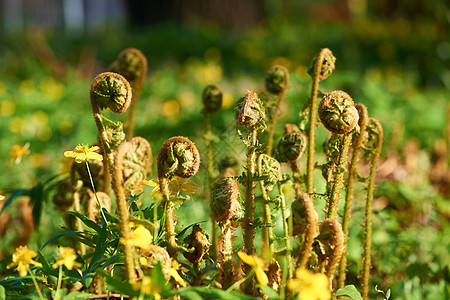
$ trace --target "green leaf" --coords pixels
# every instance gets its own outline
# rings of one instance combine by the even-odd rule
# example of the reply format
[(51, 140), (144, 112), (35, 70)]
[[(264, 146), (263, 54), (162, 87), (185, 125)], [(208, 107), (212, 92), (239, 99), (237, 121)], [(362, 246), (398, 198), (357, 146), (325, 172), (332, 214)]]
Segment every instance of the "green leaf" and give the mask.
[(119, 278), (113, 277), (109, 274), (103, 271), (101, 271), (97, 272), (106, 279), (106, 284), (107, 282), (108, 289), (113, 290), (125, 295), (128, 295), (130, 298), (139, 296), (139, 291), (135, 291), (127, 280), (122, 281)]
[(157, 263), (152, 269), (150, 274), (152, 279), (156, 285), (158, 285), (161, 289), (165, 289), (163, 288), (167, 286), (166, 281), (163, 271), (161, 263), (158, 261)]
[(67, 292), (67, 289), (62, 288), (62, 289), (57, 290), (59, 289), (53, 290), (51, 291), (52, 299), (65, 299), (65, 296)]
[(12, 204), (13, 200), (23, 195), (29, 195), (30, 191), (30, 189), (16, 189), (18, 190), (14, 190), (10, 197), (6, 199), (2, 208), (0, 211), (0, 215), (5, 209)]
[(68, 231), (70, 232), (64, 232), (56, 235), (50, 238), (41, 248), (41, 250), (48, 244), (58, 239), (63, 236), (68, 235), (72, 235), (72, 234), (76, 235), (80, 235), (87, 234), (86, 232), (72, 231)]
[(6, 294), (5, 289), (1, 284), (0, 287), (0, 300), (5, 300), (6, 298)]
[(68, 213), (77, 217), (87, 226), (98, 232), (101, 230), (101, 227), (96, 223), (92, 220), (90, 219), (86, 216), (79, 213), (73, 211), (69, 211)]
[(93, 272), (100, 264), (100, 261), (107, 247), (107, 228), (105, 224), (99, 231), (99, 233), (96, 242), (96, 247), (94, 253), (87, 270), (87, 273)]
[(52, 268), (50, 264), (48, 262), (46, 258), (42, 253), (40, 250), (37, 250), (39, 261), (42, 265), (42, 271), (47, 275), (48, 275), (58, 276), (58, 271)]
[(73, 291), (62, 298), (65, 300), (70, 300), (83, 299), (87, 299), (93, 296), (92, 294), (84, 292), (77, 291)]
[(348, 285), (343, 288), (338, 290), (336, 293), (336, 297), (343, 296), (345, 297), (345, 299), (359, 300), (363, 300), (363, 299), (360, 293), (356, 288), (354, 285)]
[[(214, 300), (218, 299), (229, 300), (238, 300), (263, 299), (249, 296), (243, 294), (230, 291), (231, 292), (224, 291), (216, 288), (204, 287), (187, 287), (185, 288), (181, 288), (171, 292), (168, 296), (179, 295), (183, 298), (188, 296), (195, 297), (191, 292), (195, 292), (201, 295), (203, 299), (209, 299)], [(197, 298), (188, 298), (191, 299), (199, 299)]]
[(204, 299), (201, 295), (194, 291), (188, 288), (184, 288), (186, 289), (178, 289), (171, 293), (170, 292), (170, 296), (180, 295), (182, 299), (193, 300), (202, 300)]
[(270, 298), (268, 299), (274, 300), (283, 299), (276, 293), (277, 292), (268, 286), (260, 286), (260, 290), (261, 290), (263, 294), (267, 295)]

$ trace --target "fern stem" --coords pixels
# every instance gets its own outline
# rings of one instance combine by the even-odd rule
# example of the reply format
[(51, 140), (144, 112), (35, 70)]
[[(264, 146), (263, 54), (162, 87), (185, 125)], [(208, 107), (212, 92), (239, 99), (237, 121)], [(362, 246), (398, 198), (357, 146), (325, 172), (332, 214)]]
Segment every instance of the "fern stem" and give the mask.
[(353, 146), (353, 152), (352, 159), (350, 164), (348, 177), (347, 180), (346, 194), (344, 208), (344, 213), (342, 219), (342, 227), (344, 235), (344, 247), (342, 256), (339, 268), (339, 283), (338, 281), (339, 288), (343, 288), (345, 285), (346, 274), (347, 258), (347, 250), (349, 234), (349, 224), (351, 213), (354, 185), (355, 178), (357, 174), (357, 165), (359, 158), (360, 151), (363, 144), (364, 134), (366, 130), (368, 117), (367, 108), (362, 104), (359, 103), (354, 106), (357, 106), (359, 115), (359, 122), (360, 132), (357, 136), (353, 135), (356, 140), (355, 144)]
[(336, 166), (334, 170), (333, 179), (330, 196), (327, 206), (327, 210), (326, 217), (328, 219), (336, 218), (338, 206), (339, 199), (343, 182), (344, 171), (346, 166), (349, 147), (351, 143), (352, 137), (352, 133), (347, 133), (343, 135), (343, 139), (341, 149), (339, 156), (338, 164)]
[(365, 212), (365, 221), (364, 228), (365, 226), (363, 245), (363, 258), (362, 281), (362, 293), (363, 299), (368, 300), (369, 285), (371, 262), (372, 236), (372, 205), (374, 196), (375, 180), (376, 170), (379, 158), (381, 151), (383, 139), (383, 130), (380, 123), (376, 120), (371, 118), (370, 117), (369, 122), (373, 122), (376, 127), (378, 131), (376, 147), (372, 155), (372, 159), (371, 164), (368, 184), (367, 191), (367, 196)]

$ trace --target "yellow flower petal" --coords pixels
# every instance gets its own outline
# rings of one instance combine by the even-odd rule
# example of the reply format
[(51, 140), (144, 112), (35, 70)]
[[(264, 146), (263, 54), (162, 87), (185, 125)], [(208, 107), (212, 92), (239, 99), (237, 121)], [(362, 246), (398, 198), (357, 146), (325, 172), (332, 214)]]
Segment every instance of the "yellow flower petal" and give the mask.
[(156, 300), (160, 300), (161, 298), (160, 294), (157, 292), (153, 292), (152, 294), (155, 299)]
[(75, 162), (80, 163), (84, 162), (86, 159), (87, 155), (84, 153), (80, 153), (78, 154), (77, 154), (75, 158)]
[(76, 157), (77, 153), (76, 155), (74, 151), (65, 151), (64, 154), (65, 157), (72, 158)]
[(25, 246), (21, 246), (17, 248), (16, 247), (16, 251), (12, 256), (12, 261), (7, 267), (8, 269), (17, 266), (17, 272), (18, 270), (20, 276), (26, 276), (30, 266), (31, 265), (42, 267), (42, 264), (39, 263), (31, 259), (38, 255), (35, 251), (31, 250), (30, 251), (26, 245)]
[(262, 268), (256, 268), (255, 271), (256, 277), (261, 286), (266, 286), (269, 282), (268, 278), (266, 274)]
[(246, 252), (239, 251), (238, 254), (239, 258), (245, 263), (251, 266), (256, 266), (257, 263), (254, 256), (251, 256), (245, 253)]
[(181, 285), (181, 286), (185, 287), (186, 285), (185, 281), (184, 280), (174, 268), (169, 268), (169, 273), (173, 279)]
[(30, 154), (30, 150), (29, 149), (30, 143), (27, 143), (23, 146), (17, 144), (12, 147), (9, 152), (10, 156), (10, 161), (16, 164), (20, 163), (20, 162), (22, 158), (27, 156)]
[(69, 247), (59, 247), (59, 251), (60, 253), (57, 258), (57, 261), (51, 266), (55, 269), (62, 265), (66, 266), (68, 270), (71, 270), (75, 267), (82, 267), (81, 263), (74, 261), (78, 258), (74, 249)]
[(158, 179), (151, 179), (153, 180), (146, 181), (142, 181), (142, 184), (150, 186), (157, 187), (159, 186), (159, 182)]
[(196, 183), (192, 182), (186, 182), (183, 186), (182, 184), (181, 190), (187, 193), (193, 194), (199, 186)]
[(94, 152), (100, 149), (99, 148), (98, 146), (93, 146), (89, 148), (87, 145), (77, 145), (73, 151), (66, 151), (64, 152), (64, 156), (70, 158), (75, 158), (75, 162), (79, 163), (83, 162), (87, 159), (99, 160), (103, 160), (103, 158), (101, 154)]
[(150, 246), (152, 242), (152, 236), (149, 230), (144, 227), (145, 226), (139, 225), (136, 229), (131, 232), (128, 240), (121, 238), (121, 242), (124, 243), (134, 246), (138, 247), (142, 249), (149, 249)]
[(103, 156), (101, 154), (94, 152), (91, 152), (87, 153), (87, 158), (93, 160), (97, 160), (101, 161), (103, 160)]
[(296, 269), (296, 278), (289, 280), (287, 286), (292, 292), (299, 293), (299, 300), (327, 300), (331, 299), (331, 293), (328, 286), (329, 284), (328, 278), (325, 274), (319, 273), (314, 273), (306, 269)]
[(140, 257), (139, 259), (139, 263), (144, 266), (146, 266), (148, 262), (148, 260), (144, 257)]

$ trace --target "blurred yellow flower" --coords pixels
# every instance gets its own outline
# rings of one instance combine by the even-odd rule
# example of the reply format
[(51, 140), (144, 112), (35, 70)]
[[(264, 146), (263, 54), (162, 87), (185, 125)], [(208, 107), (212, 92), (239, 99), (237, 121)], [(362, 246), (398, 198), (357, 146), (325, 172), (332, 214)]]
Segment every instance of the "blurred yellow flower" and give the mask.
[[(186, 192), (184, 193), (194, 194), (199, 185), (191, 182), (186, 178), (182, 178), (175, 175), (169, 182), (169, 188), (170, 196), (176, 196), (181, 191)], [(162, 196), (160, 188), (159, 180), (157, 178), (147, 181), (143, 181), (142, 184), (155, 187), (151, 194), (152, 198), (159, 197), (161, 198)]]
[(46, 112), (42, 111), (38, 111), (33, 114), (32, 119), (33, 124), (38, 125), (44, 125), (48, 123), (48, 115)]
[(142, 249), (149, 249), (153, 238), (149, 230), (144, 227), (145, 226), (139, 225), (137, 228), (131, 231), (129, 239), (120, 238), (121, 243), (130, 245), (138, 247)]
[(35, 91), (36, 87), (35, 83), (32, 80), (28, 79), (24, 79), (20, 84), (20, 85), (19, 89), (21, 94), (29, 94)]
[(0, 201), (5, 199), (5, 196), (1, 194), (0, 195)]
[(15, 117), (11, 119), (9, 127), (10, 131), (14, 133), (21, 133), (23, 130), (25, 126), (25, 120), (19, 117)]
[(161, 287), (157, 286), (153, 280), (152, 282), (152, 278), (145, 275), (142, 281), (132, 282), (131, 284), (133, 288), (133, 289), (138, 290), (148, 295), (150, 294), (153, 295), (153, 296), (155, 300), (160, 300), (162, 296), (158, 293), (162, 291)]
[(6, 267), (9, 269), (16, 266), (20, 276), (26, 276), (31, 264), (32, 265), (42, 267), (42, 264), (41, 264), (31, 259), (37, 256), (36, 252), (28, 249), (27, 245), (24, 246), (19, 246), (16, 250), (14, 254), (12, 256), (12, 262)]
[(300, 268), (296, 270), (295, 278), (289, 280), (287, 284), (288, 288), (293, 292), (298, 293), (298, 300), (327, 300), (331, 299), (331, 294), (328, 285), (329, 283), (328, 278), (325, 274), (319, 273), (314, 273), (304, 268)]
[(52, 99), (57, 100), (61, 99), (63, 97), (65, 88), (64, 85), (56, 81), (54, 78), (50, 77), (45, 77), (40, 83), (40, 88), (41, 92), (47, 95)]
[(210, 62), (200, 67), (198, 71), (196, 72), (195, 77), (196, 82), (202, 85), (204, 85), (213, 82), (217, 82), (221, 80), (223, 75), (223, 72), (221, 66), (213, 62)]
[(240, 251), (238, 253), (239, 258), (245, 263), (255, 268), (255, 274), (257, 279), (261, 286), (266, 286), (269, 282), (268, 278), (265, 272), (264, 273), (265, 268), (266, 268), (264, 263), (261, 259), (254, 255), (249, 255), (244, 252)]
[(162, 115), (169, 118), (172, 117), (176, 117), (178, 116), (180, 111), (180, 107), (179, 103), (175, 100), (168, 100), (162, 104), (161, 111), (161, 115)]
[(186, 107), (193, 107), (194, 104), (196, 100), (196, 95), (191, 91), (184, 91), (179, 97), (179, 99), (181, 107), (185, 108)]
[(13, 101), (9, 100), (5, 100), (0, 102), (0, 115), (6, 117), (12, 115), (15, 111), (15, 105)]
[(163, 265), (164, 268), (167, 268), (170, 275), (175, 281), (181, 285), (181, 286), (186, 287), (186, 283), (183, 278), (179, 275), (178, 270), (180, 269), (180, 265), (179, 264), (176, 260), (172, 260), (172, 265), (171, 267)]
[(225, 92), (223, 95), (222, 108), (226, 109), (227, 108), (231, 107), (235, 102), (234, 98), (233, 97), (230, 93)]
[(75, 261), (77, 257), (77, 256), (74, 249), (69, 247), (64, 247), (60, 246), (59, 249), (60, 254), (58, 255), (57, 260), (52, 266), (52, 267), (56, 269), (60, 266), (64, 265), (66, 266), (68, 270), (72, 270), (75, 267), (79, 267), (77, 268), (83, 267), (81, 263)]
[(21, 162), (21, 159), (29, 155), (30, 154), (30, 150), (29, 149), (30, 143), (27, 143), (23, 146), (16, 144), (11, 148), (9, 152), (10, 156), (10, 161), (15, 164), (17, 164)]
[(98, 146), (94, 146), (89, 148), (87, 145), (79, 145), (72, 151), (66, 151), (64, 152), (64, 156), (70, 158), (75, 158), (75, 162), (80, 163), (84, 162), (87, 159), (99, 160), (102, 161), (103, 159), (102, 155), (99, 154), (94, 151), (100, 150)]

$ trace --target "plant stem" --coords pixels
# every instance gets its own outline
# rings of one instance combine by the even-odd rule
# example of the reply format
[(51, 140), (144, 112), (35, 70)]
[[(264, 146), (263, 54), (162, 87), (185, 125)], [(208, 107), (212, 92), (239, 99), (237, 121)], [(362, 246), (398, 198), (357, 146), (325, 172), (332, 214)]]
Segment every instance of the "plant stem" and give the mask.
[(29, 270), (30, 275), (32, 279), (32, 280), (37, 292), (38, 292), (39, 297), (41, 300), (45, 300), (46, 299), (43, 295), (37, 282), (34, 274), (32, 270)]
[(343, 178), (345, 171), (345, 166), (346, 166), (349, 147), (351, 143), (352, 137), (352, 133), (347, 133), (343, 135), (343, 139), (340, 152), (339, 157), (338, 163), (334, 170), (332, 187), (331, 188), (330, 198), (327, 205), (327, 211), (326, 218), (329, 219), (336, 218), (340, 194), (343, 183)]
[[(254, 242), (255, 232), (254, 218), (255, 202), (254, 204), (255, 196), (255, 190), (256, 184), (254, 180), (254, 177), (256, 173), (256, 160), (257, 156), (255, 149), (257, 142), (257, 130), (250, 126), (248, 139), (250, 143), (248, 147), (247, 159), (246, 190), (245, 210), (244, 217), (244, 252), (251, 256), (255, 254)], [(244, 289), (245, 293), (252, 295), (254, 291), (254, 277), (249, 277), (244, 284)], [(251, 271), (252, 267), (246, 264), (245, 264), (243, 269), (245, 274), (247, 274)]]
[(281, 198), (281, 208), (283, 224), (283, 231), (286, 249), (286, 253), (285, 257), (287, 266), (287, 272), (283, 272), (282, 284), (281, 289), (281, 297), (283, 298), (285, 294), (286, 285), (287, 279), (293, 278), (292, 258), (291, 254), (292, 248), (291, 249), (292, 226), (292, 212), (287, 218), (287, 210), (286, 201), (284, 195), (282, 191), (282, 184), (278, 184), (278, 188), (279, 194)]
[(103, 185), (104, 183), (103, 189), (105, 193), (109, 195), (111, 187), (111, 170), (114, 159), (111, 149), (107, 141), (107, 134), (104, 126), (102, 120), (103, 119), (100, 113), (98, 106), (94, 103), (91, 98), (91, 103), (93, 114), (94, 119), (96, 124), (99, 135), (100, 146), (102, 147), (103, 158), (104, 164)]
[(175, 232), (174, 217), (175, 217), (174, 204), (170, 199), (169, 184), (169, 179), (164, 177), (159, 179), (160, 181), (160, 186), (163, 197), (163, 202), (165, 214), (165, 236), (167, 249), (170, 256), (175, 260), (177, 256), (177, 249)]
[[(80, 197), (78, 191), (75, 191), (73, 195), (74, 195), (73, 200), (74, 198), (73, 207), (75, 211), (76, 212), (82, 214), (80, 202)], [(77, 217), (76, 224), (76, 230), (80, 232), (84, 231), (81, 220), (78, 218)], [(77, 244), (82, 255), (84, 255), (86, 252), (85, 245), (79, 241), (78, 240)]]
[(372, 236), (372, 204), (374, 195), (375, 181), (376, 170), (379, 158), (381, 151), (383, 139), (383, 130), (380, 123), (376, 120), (371, 118), (370, 117), (369, 122), (373, 122), (378, 128), (377, 144), (372, 156), (368, 185), (367, 190), (367, 196), (365, 212), (365, 227), (363, 244), (364, 252), (362, 275), (362, 293), (363, 299), (368, 300), (371, 260)]
[(129, 140), (134, 137), (134, 132), (136, 113), (137, 108), (142, 88), (142, 83), (144, 82), (138, 82), (140, 83), (136, 83), (132, 84), (133, 91), (132, 98), (130, 105), (129, 110), (126, 121), (126, 132), (127, 140)]
[(273, 149), (273, 140), (276, 129), (276, 127), (280, 114), (280, 107), (284, 100), (286, 92), (286, 86), (280, 93), (278, 97), (278, 100), (275, 107), (272, 109), (273, 113), (271, 123), (268, 127), (268, 132), (267, 130), (268, 136), (266, 154), (271, 155), (272, 155)]
[(235, 289), (239, 286), (244, 282), (249, 281), (247, 280), (251, 279), (255, 272), (255, 268), (251, 267), (250, 270), (246, 276), (242, 278), (238, 281), (236, 282), (225, 291), (228, 292), (229, 292)]
[(294, 185), (296, 199), (298, 197), (301, 191), (301, 184), (300, 173), (298, 168), (297, 161), (290, 161), (289, 164), (291, 168)]
[[(299, 258), (297, 262), (297, 268), (305, 268), (309, 259), (311, 251), (313, 247), (314, 239), (316, 235), (317, 223), (317, 213), (314, 204), (313, 199), (306, 193), (302, 193), (298, 196), (304, 201), (304, 205), (306, 212), (306, 223), (307, 225), (304, 232), (304, 238), (300, 247)], [(291, 214), (295, 213), (292, 210)]]
[(234, 276), (233, 270), (232, 253), (233, 255), (232, 234), (232, 229), (231, 222), (232, 221), (228, 220), (223, 223), (221, 227), (222, 235), (221, 241), (222, 247), (221, 255), (223, 256), (223, 282), (222, 286), (224, 290), (228, 289), (232, 284)]
[(107, 220), (105, 214), (104, 216), (103, 208), (99, 199), (97, 195), (97, 194), (93, 180), (89, 166), (89, 165), (86, 159), (86, 166), (90, 181), (92, 187), (97, 203), (99, 207), (100, 213), (103, 219), (103, 221), (106, 225), (107, 224)]
[(121, 145), (118, 150), (115, 159), (113, 177), (114, 190), (116, 197), (117, 207), (117, 211), (119, 222), (120, 230), (122, 237), (124, 241), (123, 246), (124, 257), (128, 280), (130, 282), (136, 282), (136, 276), (133, 255), (133, 247), (127, 242), (130, 238), (129, 215), (127, 203), (123, 186), (122, 170), (123, 166), (123, 156), (129, 151), (132, 146), (130, 142), (126, 142)]
[(59, 265), (58, 272), (57, 288), (55, 294), (55, 300), (59, 300), (60, 298), (60, 291), (62, 283), (62, 265)]
[(307, 158), (307, 193), (314, 193), (313, 186), (314, 157), (315, 145), (315, 137), (316, 117), (318, 89), (319, 89), (320, 73), (324, 59), (325, 53), (330, 50), (326, 49), (322, 49), (317, 58), (314, 68), (314, 75), (312, 78), (311, 96), (310, 103), (309, 124), (308, 133)]
[(262, 239), (262, 247), (263, 251), (269, 250), (269, 253), (263, 253), (272, 258), (273, 252), (274, 254), (273, 235), (272, 224), (271, 211), (269, 203), (270, 199), (264, 185), (264, 181), (260, 181), (261, 192), (263, 200), (263, 206), (264, 210), (263, 219), (263, 223), (266, 225), (262, 229), (263, 234)]
[(360, 132), (357, 136), (353, 135), (356, 140), (355, 144), (353, 146), (353, 152), (352, 159), (350, 164), (348, 177), (347, 182), (346, 195), (344, 207), (344, 213), (342, 219), (342, 227), (344, 235), (344, 247), (342, 257), (340, 262), (339, 271), (339, 288), (344, 288), (345, 284), (346, 275), (347, 257), (347, 249), (349, 234), (349, 221), (350, 219), (355, 177), (357, 173), (357, 165), (359, 158), (360, 151), (362, 146), (367, 125), (367, 120), (368, 116), (366, 107), (362, 104), (358, 104), (361, 109), (359, 111), (359, 122)]
[[(206, 146), (207, 164), (207, 173), (209, 188), (210, 196), (213, 188), (214, 174), (214, 167), (213, 163), (214, 161), (212, 143), (212, 134), (210, 120), (208, 112), (204, 108), (203, 112), (204, 120), (205, 135), (204, 138)], [(218, 234), (219, 228), (212, 215), (210, 215), (212, 226), (212, 237), (210, 250), (210, 254), (213, 260), (217, 260), (218, 250), (219, 252), (218, 245)]]

